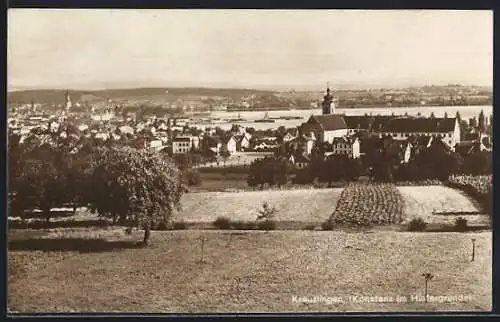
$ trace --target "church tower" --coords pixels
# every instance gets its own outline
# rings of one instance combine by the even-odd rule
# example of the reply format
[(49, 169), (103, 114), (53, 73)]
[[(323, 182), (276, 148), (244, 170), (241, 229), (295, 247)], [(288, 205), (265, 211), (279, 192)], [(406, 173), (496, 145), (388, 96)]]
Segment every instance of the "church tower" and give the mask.
[(69, 94), (69, 93), (68, 89), (65, 93), (65, 111), (68, 112), (69, 112), (70, 108), (72, 107), (72, 103), (71, 98)]
[(328, 83), (326, 93), (323, 100), (322, 105), (322, 114), (325, 115), (331, 114), (335, 114), (335, 104), (333, 101), (333, 97), (331, 94), (330, 89)]

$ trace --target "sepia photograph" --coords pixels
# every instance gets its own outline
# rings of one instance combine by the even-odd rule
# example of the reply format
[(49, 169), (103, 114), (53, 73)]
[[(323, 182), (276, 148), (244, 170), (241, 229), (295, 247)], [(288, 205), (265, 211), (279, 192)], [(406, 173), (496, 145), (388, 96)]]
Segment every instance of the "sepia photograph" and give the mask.
[(7, 213), (7, 313), (165, 313), (186, 314), (251, 313), (488, 312), (492, 310), (493, 10), (303, 10), (167, 9), (16, 9), (7, 10)]

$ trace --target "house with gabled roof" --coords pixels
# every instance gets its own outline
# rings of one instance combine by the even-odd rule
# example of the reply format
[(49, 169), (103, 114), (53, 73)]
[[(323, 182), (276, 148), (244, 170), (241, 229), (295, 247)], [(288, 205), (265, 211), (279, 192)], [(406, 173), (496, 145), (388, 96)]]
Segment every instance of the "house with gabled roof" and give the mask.
[(360, 140), (356, 137), (343, 137), (339, 138), (335, 138), (332, 143), (332, 155), (345, 155), (351, 158), (356, 159), (360, 157)]
[(302, 154), (296, 153), (298, 154), (291, 154), (288, 160), (296, 169), (301, 169), (305, 168), (310, 164), (311, 160), (306, 156)]
[(293, 140), (294, 138), (295, 140), (295, 136), (290, 133), (291, 132), (286, 132), (283, 137), (282, 140), (284, 142), (289, 142)]

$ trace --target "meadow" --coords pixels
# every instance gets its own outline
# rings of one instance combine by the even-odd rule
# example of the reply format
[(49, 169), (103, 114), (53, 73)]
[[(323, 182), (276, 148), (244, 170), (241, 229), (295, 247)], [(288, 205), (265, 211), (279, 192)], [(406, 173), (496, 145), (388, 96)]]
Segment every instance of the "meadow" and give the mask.
[[(471, 233), (416, 233), (383, 231), (352, 233), (337, 231), (281, 231), (263, 232), (183, 231), (153, 232), (151, 246), (137, 249), (132, 242), (137, 236), (126, 236), (120, 228), (93, 230), (85, 229), (47, 230), (20, 234), (16, 231), (9, 232), (8, 307), (11, 312), (175, 312), (190, 313), (225, 312), (257, 312), (440, 311), (479, 311), (491, 309), (491, 232)], [(463, 303), (454, 301), (447, 303), (411, 301), (412, 296), (424, 296), (424, 280), (422, 276), (427, 271), (435, 276), (429, 283), (428, 294), (432, 296), (467, 296)], [(347, 300), (348, 296), (407, 297), (408, 303), (371, 303)], [(294, 297), (310, 296), (341, 297), (346, 299), (341, 303), (296, 303)], [(475, 261), (471, 261), (471, 237), (476, 239)], [(201, 258), (200, 238), (204, 239), (204, 252)]]
[(333, 188), (331, 189), (308, 189), (286, 190), (273, 190), (238, 192), (211, 192), (189, 193), (183, 196), (181, 201), (182, 211), (174, 214), (173, 221), (183, 221), (187, 223), (211, 223), (218, 217), (225, 217), (237, 221), (254, 221), (265, 202), (272, 206), (276, 207), (277, 212), (274, 219), (279, 223), (293, 222), (297, 224), (319, 224), (327, 219), (334, 210), (341, 193), (342, 188)]
[[(443, 186), (397, 186), (389, 184), (368, 184), (356, 183), (343, 188), (275, 190), (236, 192), (193, 192), (185, 194), (181, 199), (182, 211), (174, 213), (172, 221), (188, 223), (186, 230), (152, 231), (150, 246), (139, 246), (143, 233), (140, 229), (126, 235), (124, 226), (111, 226), (109, 221), (101, 221), (83, 209), (78, 210), (76, 216), (54, 219), (50, 229), (41, 225), (33, 229), (10, 226), (8, 233), (8, 307), (10, 312), (148, 312), (171, 313), (264, 312), (290, 312), (487, 311), (491, 309), (492, 258), (492, 234), (486, 223), (488, 216), (482, 214), (477, 204), (459, 190)], [(235, 221), (254, 221), (264, 201), (276, 207), (277, 230), (217, 230), (213, 225), (213, 220), (223, 216)], [(449, 225), (457, 215), (470, 219), (469, 224), (482, 226), (478, 231), (453, 232), (428, 229), (422, 232), (407, 232), (406, 225), (410, 219), (420, 217), (431, 225)], [(428, 296), (463, 296), (464, 301), (424, 302), (424, 273), (430, 273), (435, 277), (428, 283)], [(323, 232), (321, 223), (335, 218), (334, 228)], [(355, 297), (385, 297), (384, 302), (372, 302)], [(301, 298), (319, 296), (319, 301), (305, 303)], [(475, 242), (474, 260), (472, 260), (472, 238)], [(361, 218), (363, 226), (352, 229)]]

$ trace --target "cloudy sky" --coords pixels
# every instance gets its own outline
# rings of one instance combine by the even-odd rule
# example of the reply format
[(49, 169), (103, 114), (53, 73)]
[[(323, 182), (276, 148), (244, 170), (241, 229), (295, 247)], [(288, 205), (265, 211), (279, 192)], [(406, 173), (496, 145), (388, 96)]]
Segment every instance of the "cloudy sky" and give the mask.
[(8, 13), (8, 89), (41, 88), (58, 88), (87, 89), (148, 86), (192, 86), (321, 89), (328, 80), (334, 86), (397, 86), (452, 83), (492, 85), (493, 71), (493, 14), (489, 11), (413, 11), (253, 10), (85, 10), (10, 9)]

